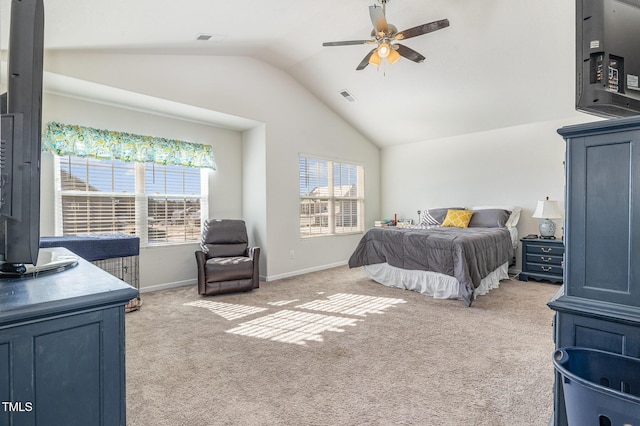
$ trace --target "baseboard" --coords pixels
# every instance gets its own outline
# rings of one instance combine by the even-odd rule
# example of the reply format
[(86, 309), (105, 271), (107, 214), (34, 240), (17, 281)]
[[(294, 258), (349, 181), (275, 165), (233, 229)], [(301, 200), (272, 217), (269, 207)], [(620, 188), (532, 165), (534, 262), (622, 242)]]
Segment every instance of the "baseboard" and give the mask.
[(281, 274), (271, 275), (264, 277), (261, 277), (261, 281), (264, 278), (264, 281), (268, 282), (277, 280), (296, 276), (319, 271), (329, 269), (346, 265), (348, 261), (343, 261), (332, 264), (324, 265), (295, 271), (294, 271)]
[(190, 285), (196, 285), (198, 281), (194, 280), (186, 280), (182, 281), (179, 281), (149, 286), (144, 286), (139, 289), (140, 293), (144, 293), (163, 290)]

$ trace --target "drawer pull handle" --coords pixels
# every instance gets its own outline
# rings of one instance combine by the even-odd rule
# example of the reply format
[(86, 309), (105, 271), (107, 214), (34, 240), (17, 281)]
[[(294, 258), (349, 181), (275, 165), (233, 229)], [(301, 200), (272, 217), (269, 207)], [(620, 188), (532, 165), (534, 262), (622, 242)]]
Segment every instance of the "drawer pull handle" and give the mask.
[(553, 269), (552, 268), (551, 266), (547, 267), (541, 265), (541, 269), (545, 272), (549, 272)]
[(542, 256), (540, 258), (543, 262), (547, 262), (547, 263), (552, 261), (552, 257), (548, 257), (546, 258)]
[(540, 247), (541, 251), (544, 253), (551, 253), (553, 249), (554, 248), (548, 247), (550, 248)]

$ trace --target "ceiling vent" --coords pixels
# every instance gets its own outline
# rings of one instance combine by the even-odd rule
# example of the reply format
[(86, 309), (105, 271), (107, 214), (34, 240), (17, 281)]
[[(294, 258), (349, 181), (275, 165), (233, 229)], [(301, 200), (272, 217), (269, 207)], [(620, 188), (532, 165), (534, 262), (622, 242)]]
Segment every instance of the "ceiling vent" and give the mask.
[(228, 36), (225, 34), (199, 33), (196, 37), (197, 42), (198, 41), (208, 41), (217, 42), (225, 40)]
[(350, 92), (345, 89), (344, 90), (340, 90), (338, 93), (347, 101), (351, 103), (357, 102), (357, 100)]

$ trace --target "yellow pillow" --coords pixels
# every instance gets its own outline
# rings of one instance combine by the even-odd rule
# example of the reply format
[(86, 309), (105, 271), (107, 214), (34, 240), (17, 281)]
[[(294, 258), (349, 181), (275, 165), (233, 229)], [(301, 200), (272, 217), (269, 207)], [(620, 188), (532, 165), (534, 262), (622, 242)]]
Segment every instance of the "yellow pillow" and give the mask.
[(444, 227), (450, 227), (467, 228), (473, 214), (473, 210), (448, 210), (447, 215), (444, 220), (441, 226)]

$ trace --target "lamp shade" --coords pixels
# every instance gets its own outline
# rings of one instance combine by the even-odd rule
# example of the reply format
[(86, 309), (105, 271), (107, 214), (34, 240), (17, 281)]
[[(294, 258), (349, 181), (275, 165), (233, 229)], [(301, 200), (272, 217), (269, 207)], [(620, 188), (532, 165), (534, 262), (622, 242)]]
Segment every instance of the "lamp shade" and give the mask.
[(553, 219), (557, 219), (562, 218), (562, 216), (557, 205), (557, 201), (546, 199), (548, 200), (539, 200), (535, 211), (532, 217), (535, 218)]
[(378, 53), (376, 49), (372, 54), (369, 59), (369, 64), (379, 66), (381, 62), (381, 58)]
[(389, 54), (389, 55), (387, 59), (391, 65), (398, 61), (401, 57), (401, 56), (397, 51), (392, 49)]

